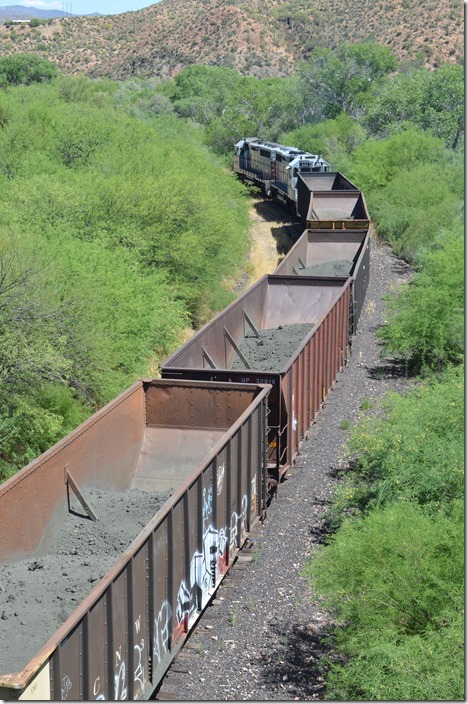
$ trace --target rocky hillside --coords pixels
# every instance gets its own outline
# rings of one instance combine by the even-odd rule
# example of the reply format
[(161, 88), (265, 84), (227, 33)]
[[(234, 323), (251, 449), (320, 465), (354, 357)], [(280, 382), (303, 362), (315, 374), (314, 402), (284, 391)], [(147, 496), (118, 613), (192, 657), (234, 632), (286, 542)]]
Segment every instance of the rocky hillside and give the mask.
[(399, 58), (418, 59), (428, 67), (435, 67), (447, 61), (461, 61), (464, 49), (463, 4), (457, 0), (293, 0), (289, 3), (282, 0), (162, 0), (161, 2), (139, 11), (110, 16), (55, 19), (42, 26), (0, 27), (0, 56), (18, 52), (37, 52), (55, 62), (61, 70), (71, 74), (83, 73), (93, 76), (107, 76), (122, 80), (133, 75), (169, 77), (189, 64), (198, 63), (235, 67), (243, 73), (261, 77), (290, 75), (297, 61), (308, 56), (316, 46), (333, 47), (345, 41), (357, 42), (371, 40), (390, 46)]

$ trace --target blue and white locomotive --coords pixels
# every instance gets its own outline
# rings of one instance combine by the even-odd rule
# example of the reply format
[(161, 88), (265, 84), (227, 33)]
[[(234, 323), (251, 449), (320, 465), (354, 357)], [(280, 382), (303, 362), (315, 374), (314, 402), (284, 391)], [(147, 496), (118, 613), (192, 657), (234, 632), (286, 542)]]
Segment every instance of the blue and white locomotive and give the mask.
[(235, 144), (234, 151), (233, 169), (242, 179), (251, 181), (260, 186), (266, 195), (296, 209), (297, 201), (297, 183), (299, 174), (309, 174), (315, 172), (330, 172), (330, 165), (319, 155), (315, 155), (299, 149), (253, 138), (245, 138)]

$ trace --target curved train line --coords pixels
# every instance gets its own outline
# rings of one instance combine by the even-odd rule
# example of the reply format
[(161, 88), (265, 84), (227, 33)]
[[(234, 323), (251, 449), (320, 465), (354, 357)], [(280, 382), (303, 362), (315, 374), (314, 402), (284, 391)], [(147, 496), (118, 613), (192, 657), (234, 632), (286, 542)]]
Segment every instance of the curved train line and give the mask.
[[(235, 145), (234, 169), (241, 179), (260, 185), (264, 193), (299, 214), (305, 231), (273, 273), (263, 277), (162, 363), (161, 379), (145, 379), (134, 384), (69, 435), (0, 486), (0, 556), (3, 563), (34, 555), (49, 523), (72, 491), (87, 512), (86, 487), (109, 486), (119, 489), (174, 490), (172, 495), (95, 587), (28, 663), (19, 672), (0, 674), (0, 699), (89, 700), (146, 699), (153, 693), (232, 564), (256, 522), (263, 519), (273, 497), (350, 352), (369, 280), (369, 219), (363, 194), (343, 175), (332, 171), (323, 158), (286, 146), (248, 138)], [(307, 322), (310, 331), (280, 369), (254, 369), (240, 347), (245, 337), (260, 337), (262, 331)], [(331, 270), (319, 277), (313, 273), (332, 265)], [(339, 261), (342, 268), (336, 276), (333, 267)]]

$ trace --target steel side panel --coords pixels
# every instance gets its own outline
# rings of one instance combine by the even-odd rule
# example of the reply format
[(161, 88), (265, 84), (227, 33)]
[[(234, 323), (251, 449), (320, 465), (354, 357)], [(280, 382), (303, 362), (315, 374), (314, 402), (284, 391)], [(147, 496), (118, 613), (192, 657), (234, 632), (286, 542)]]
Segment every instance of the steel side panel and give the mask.
[(171, 649), (174, 651), (180, 640), (183, 640), (188, 630), (188, 617), (190, 610), (190, 604), (191, 598), (185, 582), (185, 553), (186, 547), (184, 537), (184, 526), (183, 497), (172, 507), (172, 537), (169, 547), (171, 554), (171, 559), (173, 567), (172, 572), (172, 590), (170, 594), (170, 602), (172, 605), (173, 615), (171, 639)]
[(336, 374), (340, 367), (341, 344), (341, 340), (339, 334), (339, 326), (341, 322), (341, 318), (342, 298), (338, 304), (335, 308), (332, 315), (333, 321), (333, 357), (334, 361), (333, 376), (332, 384), (336, 379)]
[(85, 679), (84, 698), (89, 701), (101, 698), (108, 699), (113, 696), (113, 690), (109, 688), (108, 675), (108, 649), (107, 616), (106, 611), (107, 607), (105, 597), (96, 603), (89, 611), (87, 621), (87, 636), (85, 640), (84, 647), (85, 666), (87, 671), (87, 675)]
[(230, 439), (228, 443), (217, 457), (215, 465), (215, 486), (214, 490), (216, 493), (216, 513), (217, 549), (215, 557), (216, 577), (217, 583), (224, 575), (228, 567), (228, 541), (227, 537), (228, 523), (227, 497), (228, 491), (228, 473), (229, 457), (231, 449), (232, 439)]
[(312, 220), (338, 220), (351, 218), (354, 210), (359, 199), (359, 195), (353, 192), (348, 192), (344, 193), (312, 193), (309, 213), (313, 211), (313, 217), (309, 218)]
[(313, 372), (313, 383), (314, 387), (313, 400), (313, 419), (315, 420), (318, 411), (320, 407), (320, 385), (321, 371), (320, 366), (321, 362), (320, 351), (320, 343), (321, 331), (319, 331), (317, 335), (313, 337), (313, 352), (311, 356), (311, 361)]
[(353, 275), (354, 280), (352, 290), (353, 324), (352, 333), (356, 332), (357, 327), (362, 310), (369, 282), (370, 268), (370, 233), (368, 233), (363, 243), (359, 258), (354, 270)]
[(132, 585), (131, 598), (129, 602), (129, 627), (131, 655), (129, 659), (131, 664), (130, 680), (131, 684), (131, 700), (142, 699), (145, 691), (150, 680), (149, 675), (150, 647), (148, 608), (148, 558), (147, 553), (148, 545), (147, 541), (131, 560), (131, 573)]
[[(144, 697), (150, 684), (156, 686), (185, 638), (190, 624), (194, 623), (221, 576), (221, 568), (210, 572), (216, 552), (231, 539), (231, 559), (245, 537), (249, 518), (249, 503), (252, 499), (250, 477), (255, 478), (261, 486), (266, 480), (265, 452), (257, 452), (258, 444), (264, 447), (265, 437), (256, 438), (257, 433), (265, 431), (266, 390), (262, 389), (257, 399), (250, 405), (252, 390), (247, 387), (243, 418), (225, 436), (225, 442), (199, 472), (167, 503), (142, 532), (143, 537), (135, 540), (137, 546), (128, 551), (110, 572), (112, 576), (99, 596), (89, 595), (83, 602), (87, 607), (80, 619), (57, 644), (50, 656), (51, 697), (55, 700), (68, 699), (135, 699)], [(208, 510), (204, 521), (203, 490), (211, 491), (213, 498), (211, 518)], [(233, 510), (228, 516), (217, 508), (224, 503), (225, 508), (233, 502)], [(21, 690), (11, 689), (12, 696), (21, 694)], [(231, 537), (228, 531), (232, 524), (233, 528)], [(204, 595), (200, 601), (200, 587)]]
[(89, 483), (105, 488), (127, 489), (131, 478), (131, 472), (137, 461), (145, 428), (144, 396), (141, 384), (136, 384), (129, 393), (123, 394), (104, 408), (50, 449), (0, 486), (0, 561), (11, 561), (32, 555), (38, 547), (45, 529), (65, 504), (67, 496), (64, 470), (68, 469), (79, 486)]
[(301, 276), (301, 269), (300, 260), (306, 268), (327, 262), (346, 259), (353, 262), (350, 272), (354, 277), (362, 251), (370, 235), (367, 230), (359, 231), (344, 231), (338, 230), (326, 231), (306, 229), (274, 271), (274, 275), (294, 275), (293, 268)]
[(111, 655), (112, 659), (111, 664), (114, 680), (112, 690), (114, 700), (129, 699), (129, 673), (131, 666), (128, 638), (128, 616), (127, 571), (125, 570), (117, 577), (112, 586), (112, 613), (111, 611), (113, 641)]
[[(213, 460), (210, 464), (190, 487), (186, 490), (185, 501), (186, 505), (184, 514), (185, 526), (184, 540), (185, 544), (186, 566), (185, 583), (190, 593), (190, 605), (187, 621), (189, 630), (197, 618), (201, 609), (205, 606), (212, 588), (212, 577), (211, 564), (213, 540), (213, 509), (212, 490)], [(208, 492), (200, 491), (202, 484), (202, 478), (208, 480), (209, 487)], [(202, 505), (202, 524), (200, 525), (198, 512), (199, 506), (199, 492)]]
[(329, 285), (324, 280), (321, 286), (307, 284), (307, 278), (293, 277), (296, 281), (305, 283), (291, 288), (288, 280), (284, 282), (280, 280), (271, 287), (265, 319), (265, 328), (272, 328), (281, 325), (304, 323), (317, 323), (326, 311), (337, 299), (341, 293), (340, 287)]
[(241, 453), (240, 457), (241, 465), (241, 480), (239, 484), (240, 494), (240, 502), (238, 502), (240, 517), (239, 533), (240, 537), (239, 544), (239, 548), (244, 544), (247, 535), (250, 517), (249, 514), (249, 509), (251, 494), (251, 486), (248, 486), (248, 481), (247, 477), (250, 460), (250, 420), (248, 420), (242, 425), (241, 440)]
[[(305, 322), (316, 323), (326, 311), (328, 306), (339, 296), (344, 279), (325, 277), (318, 279), (312, 277), (278, 276), (269, 275), (264, 277), (246, 293), (217, 316), (199, 331), (177, 351), (162, 363), (162, 373), (165, 378), (165, 371), (171, 369), (182, 369), (193, 368), (197, 370), (207, 368), (212, 372), (214, 379), (221, 370), (229, 369), (235, 352), (229, 344), (225, 346), (225, 327), (238, 344), (244, 336), (244, 311), (248, 314), (258, 328), (263, 329), (284, 325)], [(207, 351), (217, 366), (216, 370), (211, 369), (204, 355), (203, 348)]]
[(226, 536), (227, 540), (227, 558), (228, 564), (232, 564), (236, 550), (235, 535), (233, 534), (231, 517), (235, 511), (237, 504), (237, 482), (236, 471), (238, 450), (237, 448), (239, 438), (237, 434), (231, 441), (229, 445), (227, 459), (226, 496), (226, 510), (227, 520), (226, 524), (227, 528)]
[(188, 341), (162, 363), (163, 368), (170, 367), (211, 368), (204, 353), (204, 347), (216, 365), (217, 369), (225, 369), (230, 367), (235, 354), (233, 348), (226, 340), (225, 327), (236, 342), (244, 336), (244, 310), (258, 328), (264, 328), (263, 320), (268, 290), (267, 275), (250, 288), (245, 294), (235, 301), (192, 336)]
[(165, 382), (161, 379), (161, 385), (149, 386), (146, 393), (147, 403), (146, 409), (148, 426), (156, 426), (160, 428), (187, 428), (208, 429), (218, 428), (226, 431), (244, 411), (249, 402), (253, 401), (256, 393), (254, 389), (249, 393), (245, 388), (241, 390), (212, 388), (200, 384), (189, 387), (185, 385), (178, 385), (174, 382)]
[[(209, 452), (223, 436), (226, 431), (218, 428), (183, 428), (147, 427), (139, 461), (130, 487), (148, 491), (162, 491), (175, 490), (184, 482), (193, 470), (194, 466), (200, 463)], [(225, 402), (229, 403), (229, 398), (226, 393)]]
[(335, 377), (335, 370), (336, 348), (335, 326), (336, 308), (328, 316), (329, 331), (328, 329), (329, 351), (329, 377), (328, 381), (327, 392), (331, 387), (334, 381)]
[(324, 400), (327, 376), (327, 361), (325, 340), (326, 336), (326, 325), (325, 323), (321, 326), (320, 335), (320, 357), (321, 363), (320, 368), (321, 372), (320, 387), (320, 405), (322, 405)]
[(82, 657), (83, 653), (82, 642), (82, 622), (73, 629), (65, 640), (60, 644), (51, 661), (51, 689), (52, 699), (58, 701), (67, 700), (79, 700), (84, 699), (83, 684), (83, 666)]
[(152, 567), (150, 599), (152, 619), (150, 624), (152, 636), (152, 647), (150, 655), (152, 666), (152, 682), (154, 686), (163, 676), (172, 659), (171, 650), (171, 638), (173, 609), (172, 602), (169, 592), (169, 521), (168, 516), (159, 524), (152, 536), (152, 558), (151, 563)]
[[(324, 328), (322, 343), (327, 346), (323, 349), (324, 376), (321, 393), (322, 401), (332, 384), (338, 369), (341, 351), (338, 347), (338, 311), (344, 295), (348, 301), (351, 279), (343, 286), (343, 278), (337, 278), (332, 285), (331, 279), (316, 279), (305, 277), (293, 277), (297, 284), (291, 287), (291, 277), (268, 277), (269, 281), (268, 305), (266, 310), (265, 327), (274, 327), (280, 324), (288, 324), (323, 319), (319, 326)], [(302, 355), (308, 343), (306, 338), (281, 372), (281, 396), (279, 400), (279, 418), (272, 413), (269, 422), (279, 421), (280, 434), (279, 439), (279, 465), (290, 464), (299, 444), (298, 418), (297, 414), (303, 401), (300, 388), (297, 381), (297, 358)], [(187, 369), (173, 369), (163, 366), (162, 376), (182, 374), (190, 376), (191, 371)], [(217, 370), (208, 374), (223, 374), (225, 379), (230, 377), (231, 370)], [(252, 373), (246, 371), (242, 381), (248, 381), (247, 375)], [(277, 398), (275, 394), (270, 394), (270, 403)], [(198, 375), (204, 372), (197, 368), (193, 373)], [(283, 417), (282, 408), (284, 404), (286, 412)]]

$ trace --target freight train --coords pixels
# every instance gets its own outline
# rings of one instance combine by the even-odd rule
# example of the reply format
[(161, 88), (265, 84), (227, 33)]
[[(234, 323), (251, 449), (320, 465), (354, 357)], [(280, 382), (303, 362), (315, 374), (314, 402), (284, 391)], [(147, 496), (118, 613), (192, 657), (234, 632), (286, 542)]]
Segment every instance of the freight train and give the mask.
[[(307, 186), (299, 201), (309, 226), (273, 273), (263, 277), (163, 362), (160, 379), (141, 379), (36, 460), (0, 486), (0, 610), (3, 648), (0, 657), (0, 699), (89, 700), (147, 699), (151, 696), (231, 566), (256, 522), (263, 520), (282, 479), (348, 357), (368, 284), (370, 239), (364, 199), (343, 175), (332, 173), (322, 159), (290, 149), (283, 163), (294, 168), (303, 162), (316, 171), (298, 175)], [(136, 496), (138, 523), (132, 525), (136, 533), (124, 544), (123, 526)], [(108, 556), (110, 541), (103, 532), (111, 518), (117, 527), (117, 560)], [(325, 220), (308, 218), (309, 213), (325, 214), (317, 205), (323, 192), (329, 197)], [(149, 519), (142, 519), (138, 492), (149, 496)], [(87, 537), (77, 548), (68, 544), (69, 537), (85, 528)], [(111, 492), (111, 503), (101, 510), (96, 497)], [(270, 188), (286, 194), (285, 184), (267, 179)], [(24, 609), (28, 585), (33, 603), (29, 617)], [(343, 214), (343, 193), (355, 203)], [(253, 151), (259, 140), (244, 140)], [(39, 583), (45, 585), (39, 597)]]
[(239, 141), (234, 147), (233, 170), (242, 180), (254, 183), (262, 189), (263, 193), (291, 209), (299, 216), (306, 227), (311, 228), (338, 229), (361, 229), (369, 227), (369, 217), (364, 196), (352, 182), (339, 172), (331, 172), (331, 166), (319, 155), (315, 155), (292, 147), (247, 137)]

